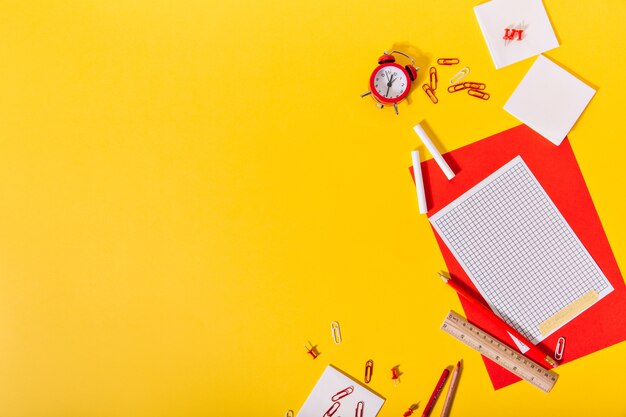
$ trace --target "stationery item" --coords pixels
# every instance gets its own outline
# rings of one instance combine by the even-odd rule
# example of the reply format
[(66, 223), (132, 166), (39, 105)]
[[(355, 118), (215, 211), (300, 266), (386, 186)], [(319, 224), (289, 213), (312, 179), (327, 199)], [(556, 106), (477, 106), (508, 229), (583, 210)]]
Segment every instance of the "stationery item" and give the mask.
[(487, 100), (490, 98), (490, 94), (482, 91), (470, 89), (467, 91), (470, 96), (471, 96), (479, 98), (483, 100)]
[[(474, 7), (474, 11), (479, 25), (496, 68), (498, 69), (560, 46), (558, 42), (543, 4), (541, 0), (493, 0)], [(510, 39), (506, 36), (514, 36)]]
[(339, 324), (336, 320), (331, 323), (331, 333), (333, 340), (335, 344), (339, 344), (342, 342), (342, 338), (340, 329)]
[[(561, 365), (622, 341), (626, 340), (626, 320), (620, 319), (626, 315), (626, 287), (618, 266), (569, 142), (565, 139), (558, 148), (524, 124), (444, 154), (445, 158), (460, 169), (454, 181), (449, 181), (439, 172), (440, 168), (433, 159), (423, 161), (421, 165), (429, 208), (429, 215), (433, 215), (515, 157), (520, 155), (562, 215), (608, 279), (614, 291), (580, 316), (564, 325), (558, 332), (545, 338), (542, 344), (552, 351), (561, 336), (567, 338), (567, 346)], [(468, 319), (501, 340), (509, 340), (509, 335), (499, 327), (494, 325), (484, 313), (461, 296), (461, 303)], [(450, 274), (474, 292), (478, 292), (471, 280), (442, 239), (435, 233), (434, 235)], [(517, 376), (486, 359), (485, 366), (495, 389), (504, 387), (520, 380)]]
[(441, 415), (441, 417), (448, 417), (453, 399), (455, 394), (458, 383), (461, 366), (461, 361), (458, 361), (453, 371), (449, 388), (448, 389)]
[(363, 401), (359, 401), (357, 404), (355, 411), (355, 417), (363, 417), (364, 409), (364, 403)]
[(422, 126), (419, 123), (412, 128), (420, 138), (422, 142), (431, 154), (449, 180), (454, 178), (454, 173), (445, 160), (434, 145), (429, 137), (424, 130)]
[(451, 65), (455, 65), (460, 63), (460, 60), (457, 58), (440, 58), (437, 60), (437, 64), (442, 65), (447, 65), (447, 66)]
[(504, 343), (480, 328), (469, 322), (461, 316), (454, 312), (450, 311), (442, 324), (441, 329), (465, 344), (474, 349), (490, 360), (546, 392), (550, 391), (558, 379), (558, 374), (552, 371), (545, 369), (535, 362), (515, 352)]
[(391, 369), (392, 375), (391, 379), (394, 381), (394, 385), (395, 383), (396, 385), (399, 380), (400, 375), (399, 368), (397, 365), (396, 367), (395, 367)]
[(325, 413), (323, 417), (332, 417), (337, 411), (340, 407), (341, 405), (342, 404), (338, 402), (334, 402)]
[(430, 218), (431, 225), (453, 253), (492, 310), (532, 343), (540, 342), (611, 292), (613, 288), (603, 273), (522, 159), (517, 156)]
[(369, 359), (366, 363), (365, 367), (365, 371), (364, 382), (367, 383), (371, 382), (371, 381), (373, 374), (373, 364), (374, 366), (373, 360)]
[(464, 67), (458, 72), (450, 79), (450, 83), (451, 85), (459, 83), (460, 81), (468, 75), (470, 71), (469, 67)]
[(434, 104), (437, 104), (438, 103), (438, 99), (435, 94), (435, 92), (429, 84), (423, 84), (422, 87), (426, 94), (431, 100)]
[(417, 410), (419, 403), (418, 404), (414, 404), (410, 406), (408, 410), (403, 414), (403, 417), (408, 417), (412, 415), (415, 410)]
[(450, 372), (449, 369), (445, 368), (436, 386), (435, 387), (433, 392), (422, 414), (422, 417), (428, 417), (430, 414), (445, 384)]
[(415, 173), (415, 181), (419, 212), (420, 214), (424, 214), (428, 211), (423, 182), (421, 170), (420, 159), (419, 151), (417, 149), (412, 151), (413, 172)]
[(294, 417), (294, 413), (293, 410), (288, 410), (286, 413), (286, 417)]
[(486, 84), (482, 83), (474, 82), (464, 82), (463, 84), (467, 89), (474, 90), (483, 90), (486, 88)]
[(455, 84), (448, 87), (448, 92), (451, 93), (452, 93), (467, 89), (468, 87), (464, 84), (466, 83), (457, 83), (459, 84)]
[(437, 71), (436, 67), (430, 67), (429, 71), (430, 79), (430, 87), (433, 91), (437, 89), (437, 85), (438, 79)]
[(308, 342), (308, 345), (310, 345), (310, 347), (306, 345), (304, 346), (307, 351), (307, 354), (311, 355), (312, 359), (316, 359), (319, 354), (319, 353), (316, 346), (312, 345), (311, 342)]
[(595, 90), (578, 79), (567, 71), (541, 54), (536, 60), (504, 106), (505, 110), (531, 128), (558, 146), (572, 128), (594, 95)]
[(544, 362), (555, 368), (558, 364), (545, 349), (542, 349), (541, 346), (535, 346), (509, 324), (498, 316), (486, 305), (478, 299), (476, 295), (471, 294), (469, 291), (454, 280), (440, 273), (439, 276), (462, 297), (476, 307), (497, 326), (503, 328), (514, 340), (520, 348), (521, 352), (541, 363)]
[(555, 349), (555, 357), (557, 360), (561, 360), (563, 356), (565, 347), (565, 341), (566, 341), (565, 337), (559, 337)]
[[(354, 412), (362, 411), (361, 417), (375, 417), (379, 412), (385, 401), (385, 399), (330, 364), (325, 369), (311, 392), (298, 413), (296, 417), (303, 417), (342, 416), (347, 417)], [(363, 403), (359, 406), (359, 402)]]

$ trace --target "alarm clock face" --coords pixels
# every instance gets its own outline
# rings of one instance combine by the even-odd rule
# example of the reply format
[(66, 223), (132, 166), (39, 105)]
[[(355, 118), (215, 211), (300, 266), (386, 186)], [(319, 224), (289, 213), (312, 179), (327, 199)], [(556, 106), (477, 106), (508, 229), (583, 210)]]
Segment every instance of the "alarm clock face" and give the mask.
[(375, 97), (382, 103), (396, 103), (402, 100), (407, 96), (410, 89), (410, 80), (406, 71), (403, 67), (395, 63), (387, 63), (381, 65), (374, 70), (370, 80), (370, 90)]

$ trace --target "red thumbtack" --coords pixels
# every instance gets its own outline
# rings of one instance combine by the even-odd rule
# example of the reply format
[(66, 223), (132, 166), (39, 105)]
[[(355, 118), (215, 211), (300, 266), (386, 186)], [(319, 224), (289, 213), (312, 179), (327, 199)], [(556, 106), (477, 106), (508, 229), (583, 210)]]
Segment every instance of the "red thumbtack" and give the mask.
[(397, 384), (398, 381), (401, 373), (399, 371), (399, 366), (395, 366), (395, 367), (391, 369), (392, 375), (391, 379), (394, 381), (394, 384)]
[(310, 348), (306, 345), (304, 346), (307, 351), (307, 354), (311, 355), (313, 359), (317, 359), (315, 358), (319, 355), (319, 351), (318, 353), (316, 346), (312, 345), (311, 341), (307, 343), (311, 346)]

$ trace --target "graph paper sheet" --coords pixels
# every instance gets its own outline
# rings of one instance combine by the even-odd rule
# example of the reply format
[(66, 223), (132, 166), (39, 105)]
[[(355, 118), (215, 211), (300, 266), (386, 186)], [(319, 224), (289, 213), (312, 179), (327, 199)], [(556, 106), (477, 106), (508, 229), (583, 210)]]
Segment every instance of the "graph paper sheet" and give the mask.
[(526, 337), (533, 343), (538, 343), (612, 291), (613, 287), (524, 162), (518, 155), (502, 167), (430, 218), (430, 222), (495, 313)]

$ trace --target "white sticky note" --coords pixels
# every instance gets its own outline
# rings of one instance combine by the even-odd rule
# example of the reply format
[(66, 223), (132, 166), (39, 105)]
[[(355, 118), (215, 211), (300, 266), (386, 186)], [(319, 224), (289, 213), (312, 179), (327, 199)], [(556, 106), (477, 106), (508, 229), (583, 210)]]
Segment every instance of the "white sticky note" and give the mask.
[[(333, 414), (335, 417), (342, 416), (346, 417), (350, 416), (354, 416), (358, 403), (362, 401), (363, 412), (362, 417), (374, 417), (378, 414), (384, 403), (385, 399), (359, 383), (334, 367), (329, 365), (325, 370), (297, 415), (297, 417), (322, 417), (332, 407), (336, 408)], [(345, 395), (345, 390), (352, 386), (351, 394)], [(336, 403), (340, 405), (333, 405)]]
[(531, 128), (557, 145), (563, 141), (594, 95), (595, 90), (578, 79), (560, 66), (543, 56), (539, 56), (504, 106), (505, 110)]
[(559, 44), (543, 4), (541, 0), (493, 0), (477, 6), (473, 9), (495, 65), (496, 69), (501, 68), (539, 54), (559, 46)]

